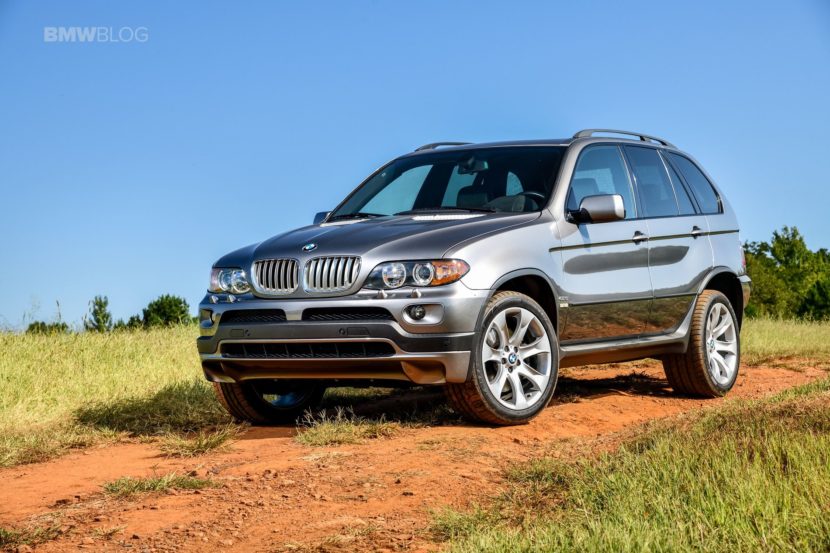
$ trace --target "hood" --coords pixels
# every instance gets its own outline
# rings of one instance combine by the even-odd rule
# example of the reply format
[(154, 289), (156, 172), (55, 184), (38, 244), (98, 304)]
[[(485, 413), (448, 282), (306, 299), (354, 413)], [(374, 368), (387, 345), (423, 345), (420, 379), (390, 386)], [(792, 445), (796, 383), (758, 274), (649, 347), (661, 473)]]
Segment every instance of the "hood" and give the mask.
[[(244, 266), (256, 259), (287, 257), (292, 258), (306, 258), (335, 255), (353, 255), (390, 260), (442, 258), (453, 246), (472, 239), (526, 223), (541, 217), (539, 212), (528, 213), (490, 214), (431, 214), (394, 216), (307, 226), (278, 235), (259, 244), (246, 247), (224, 257), (217, 262), (215, 266)], [(303, 246), (314, 243), (316, 247), (312, 252), (303, 252)]]

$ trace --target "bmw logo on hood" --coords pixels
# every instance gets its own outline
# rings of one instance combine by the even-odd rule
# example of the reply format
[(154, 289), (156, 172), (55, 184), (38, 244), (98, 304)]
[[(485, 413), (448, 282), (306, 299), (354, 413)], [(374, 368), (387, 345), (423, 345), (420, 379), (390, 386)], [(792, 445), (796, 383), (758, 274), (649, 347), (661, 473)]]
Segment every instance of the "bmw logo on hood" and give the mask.
[(311, 252), (317, 249), (317, 244), (315, 243), (308, 243), (302, 247), (302, 251), (305, 252)]

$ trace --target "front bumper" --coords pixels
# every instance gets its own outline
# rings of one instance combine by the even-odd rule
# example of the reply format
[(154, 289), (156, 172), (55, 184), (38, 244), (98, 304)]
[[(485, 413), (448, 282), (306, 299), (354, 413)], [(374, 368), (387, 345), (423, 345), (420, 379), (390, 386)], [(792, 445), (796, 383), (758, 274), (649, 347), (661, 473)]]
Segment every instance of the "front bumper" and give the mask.
[[(206, 378), (215, 382), (234, 382), (265, 378), (302, 379), (366, 379), (410, 381), (419, 384), (439, 384), (466, 381), (477, 318), (487, 297), (487, 291), (471, 290), (460, 283), (433, 289), (402, 289), (384, 294), (368, 290), (340, 298), (279, 300), (257, 298), (251, 295), (235, 298), (231, 304), (225, 296), (209, 295), (200, 305), (200, 333), (198, 348)], [(391, 315), (387, 320), (358, 320), (314, 321), (304, 320), (307, 309), (334, 308), (345, 309), (366, 307), (383, 308)], [(283, 321), (242, 322), (226, 316), (230, 311), (281, 310), (286, 315)], [(426, 320), (416, 322), (406, 315), (406, 308), (416, 304), (429, 306)]]

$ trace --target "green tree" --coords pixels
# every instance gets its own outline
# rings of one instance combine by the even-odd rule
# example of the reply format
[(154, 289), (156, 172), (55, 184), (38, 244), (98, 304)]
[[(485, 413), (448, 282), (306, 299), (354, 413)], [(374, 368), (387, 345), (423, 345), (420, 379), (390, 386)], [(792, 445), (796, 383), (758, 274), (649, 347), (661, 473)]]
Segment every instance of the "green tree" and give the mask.
[(798, 309), (797, 314), (801, 317), (816, 320), (826, 320), (830, 319), (830, 275), (825, 275), (821, 280), (817, 280), (808, 291)]
[(153, 301), (144, 309), (142, 318), (144, 327), (149, 328), (159, 326), (170, 326), (187, 323), (191, 321), (188, 303), (183, 298), (172, 295), (163, 295)]
[(775, 231), (770, 242), (758, 242), (748, 243), (745, 248), (748, 275), (753, 279), (753, 290), (746, 312), (748, 316), (769, 316), (787, 318), (798, 317), (827, 318), (826, 296), (830, 277), (830, 255), (824, 248), (815, 252), (810, 250), (797, 228), (784, 226), (780, 231)]
[(84, 318), (84, 326), (87, 331), (106, 332), (112, 330), (113, 326), (112, 316), (108, 309), (108, 298), (105, 296), (96, 296), (90, 302), (89, 315)]
[(747, 271), (752, 280), (752, 291), (749, 303), (746, 308), (746, 314), (750, 317), (765, 316), (778, 318), (791, 316), (793, 307), (798, 301), (797, 293), (788, 284), (776, 261), (768, 254), (770, 244), (753, 242), (746, 245), (746, 251)]
[(144, 324), (140, 316), (136, 315), (132, 315), (126, 322), (122, 319), (119, 319), (114, 325), (113, 330), (119, 331), (122, 330), (134, 330), (143, 328)]

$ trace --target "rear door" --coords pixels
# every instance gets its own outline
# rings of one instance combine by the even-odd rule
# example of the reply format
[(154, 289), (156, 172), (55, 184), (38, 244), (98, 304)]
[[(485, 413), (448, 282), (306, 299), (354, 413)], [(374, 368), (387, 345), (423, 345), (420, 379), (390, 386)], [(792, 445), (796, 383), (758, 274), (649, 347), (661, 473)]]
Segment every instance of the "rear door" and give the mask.
[(708, 237), (709, 229), (706, 217), (701, 213), (672, 165), (668, 163), (657, 149), (645, 146), (626, 146), (624, 148), (634, 178), (642, 217), (648, 229), (648, 263), (654, 298), (644, 332), (645, 335), (670, 333), (677, 329), (695, 299), (699, 285), (712, 266), (712, 250)]
[(569, 187), (567, 202), (567, 211), (576, 211), (584, 197), (601, 194), (621, 194), (626, 210), (626, 219), (621, 221), (576, 224), (563, 219), (560, 224), (562, 275), (561, 296), (559, 300), (568, 303), (559, 340), (563, 343), (638, 337), (645, 329), (651, 305), (652, 293), (648, 269), (648, 247), (645, 238), (647, 231), (646, 221), (637, 220), (637, 212), (632, 185), (620, 147), (616, 144), (597, 144), (586, 147), (579, 155)]

